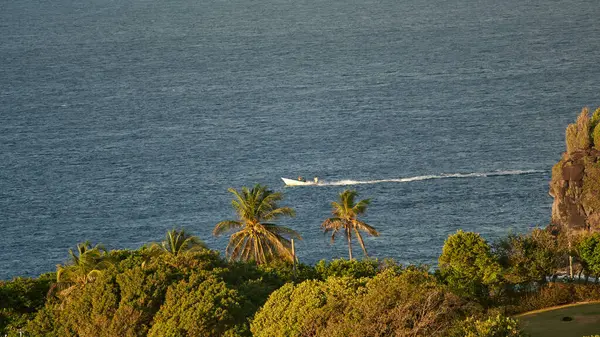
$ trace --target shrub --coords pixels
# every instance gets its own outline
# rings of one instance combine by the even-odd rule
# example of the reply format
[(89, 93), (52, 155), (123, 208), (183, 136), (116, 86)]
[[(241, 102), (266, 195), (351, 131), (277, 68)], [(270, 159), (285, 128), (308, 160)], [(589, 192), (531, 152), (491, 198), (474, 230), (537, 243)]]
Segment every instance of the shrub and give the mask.
[(325, 329), (321, 335), (326, 336), (351, 337), (374, 336), (446, 336), (449, 329), (457, 319), (461, 319), (465, 313), (480, 310), (447, 290), (431, 274), (415, 269), (410, 269), (398, 274), (390, 270), (384, 271), (368, 281), (365, 288), (360, 290), (348, 303), (342, 315), (330, 319)]
[(182, 336), (180, 335), (215, 337), (220, 336), (249, 335), (242, 332), (247, 329), (243, 315), (243, 299), (236, 290), (231, 289), (221, 280), (213, 275), (205, 273), (194, 273), (189, 280), (183, 280), (168, 289), (165, 302), (154, 318), (153, 326), (150, 330), (148, 336)]
[(289, 283), (272, 293), (266, 303), (256, 314), (251, 324), (251, 330), (254, 337), (312, 336), (319, 336), (330, 320), (341, 315), (348, 302), (364, 284), (364, 281), (348, 278), (331, 277), (324, 281), (309, 280), (296, 285)]
[(511, 314), (515, 314), (555, 306), (572, 303), (576, 301), (576, 297), (573, 285), (564, 283), (555, 282), (551, 282), (539, 288), (538, 292), (533, 292), (525, 294), (520, 298), (515, 306), (508, 308), (508, 310)]
[(518, 323), (515, 319), (501, 315), (496, 315), (498, 316), (490, 317), (484, 320), (480, 320), (473, 317), (469, 317), (464, 321), (460, 323), (456, 332), (454, 332), (453, 336), (458, 337), (521, 337), (523, 334), (518, 327)]
[[(594, 146), (595, 149), (599, 149), (600, 151), (600, 124), (597, 123), (593, 129), (592, 130), (592, 138)], [(600, 109), (598, 109), (597, 112), (600, 111)]]
[(566, 132), (566, 136), (567, 152), (572, 153), (577, 151), (589, 149), (591, 145), (591, 141), (590, 130), (591, 123), (588, 109), (584, 108), (578, 117), (575, 124), (571, 124), (567, 127)]
[(587, 301), (600, 300), (600, 284), (573, 284), (574, 292), (575, 302)]

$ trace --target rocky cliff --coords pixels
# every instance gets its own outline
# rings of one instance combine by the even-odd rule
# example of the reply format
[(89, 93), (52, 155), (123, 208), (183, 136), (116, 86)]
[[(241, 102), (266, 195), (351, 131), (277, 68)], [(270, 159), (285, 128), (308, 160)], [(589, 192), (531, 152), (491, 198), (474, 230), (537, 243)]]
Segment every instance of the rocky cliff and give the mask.
[(594, 231), (600, 231), (600, 107), (590, 116), (587, 108), (582, 111), (575, 123), (569, 125), (566, 130), (566, 144), (567, 149), (562, 158), (552, 169), (552, 178), (550, 184), (550, 195), (554, 197), (554, 201), (552, 209), (552, 222), (558, 225), (563, 226), (575, 231), (589, 230)]

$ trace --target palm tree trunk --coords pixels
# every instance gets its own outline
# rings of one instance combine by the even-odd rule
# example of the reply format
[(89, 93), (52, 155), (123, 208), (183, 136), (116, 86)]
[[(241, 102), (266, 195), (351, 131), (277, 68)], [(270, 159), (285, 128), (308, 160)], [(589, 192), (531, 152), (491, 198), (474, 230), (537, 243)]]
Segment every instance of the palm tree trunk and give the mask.
[(348, 245), (349, 259), (352, 260), (352, 255), (351, 238), (351, 233), (349, 229), (346, 229), (346, 235), (348, 243)]

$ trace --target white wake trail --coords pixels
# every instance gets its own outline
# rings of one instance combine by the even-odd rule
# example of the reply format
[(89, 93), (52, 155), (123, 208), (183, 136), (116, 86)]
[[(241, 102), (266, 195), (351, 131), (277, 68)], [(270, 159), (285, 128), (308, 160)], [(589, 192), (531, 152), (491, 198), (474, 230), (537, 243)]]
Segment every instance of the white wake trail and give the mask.
[(327, 181), (320, 182), (317, 186), (339, 186), (348, 185), (371, 184), (393, 182), (401, 183), (419, 181), (437, 179), (459, 178), (482, 177), (517, 175), (521, 175), (539, 173), (543, 173), (546, 171), (540, 170), (508, 170), (506, 171), (480, 172), (468, 173), (456, 173), (433, 175), (427, 175), (411, 177), (392, 179), (370, 180), (343, 180), (327, 182)]

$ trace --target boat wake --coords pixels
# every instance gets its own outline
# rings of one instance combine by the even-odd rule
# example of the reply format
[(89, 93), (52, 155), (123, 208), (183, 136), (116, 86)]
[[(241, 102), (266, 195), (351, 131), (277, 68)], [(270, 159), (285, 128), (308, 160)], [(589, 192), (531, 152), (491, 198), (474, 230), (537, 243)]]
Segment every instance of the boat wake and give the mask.
[(470, 173), (457, 173), (433, 175), (428, 175), (411, 177), (394, 179), (368, 180), (343, 180), (327, 182), (328, 181), (319, 182), (318, 186), (335, 186), (352, 185), (367, 184), (388, 183), (393, 182), (398, 183), (402, 183), (427, 180), (438, 179), (460, 178), (483, 177), (519, 175), (542, 173), (547, 172), (542, 170), (508, 170), (506, 171), (480, 172)]

